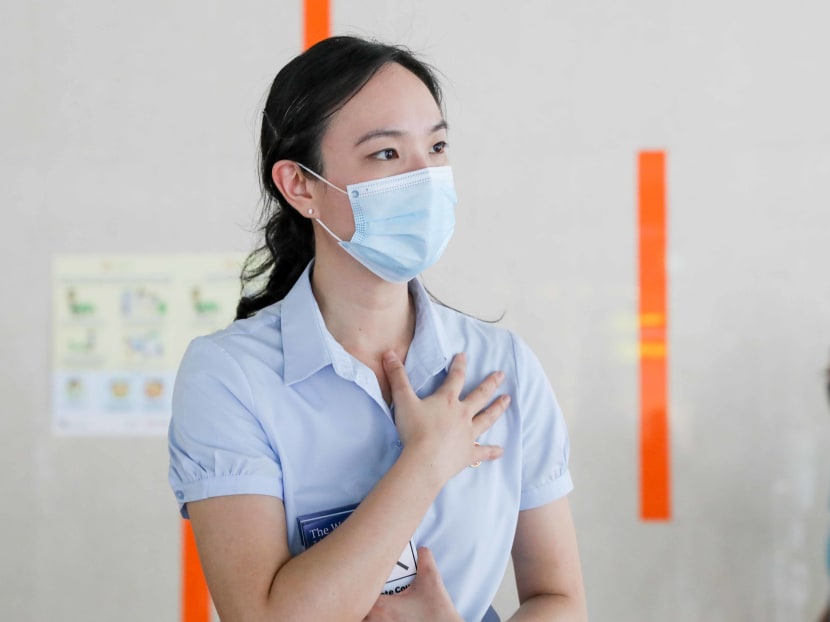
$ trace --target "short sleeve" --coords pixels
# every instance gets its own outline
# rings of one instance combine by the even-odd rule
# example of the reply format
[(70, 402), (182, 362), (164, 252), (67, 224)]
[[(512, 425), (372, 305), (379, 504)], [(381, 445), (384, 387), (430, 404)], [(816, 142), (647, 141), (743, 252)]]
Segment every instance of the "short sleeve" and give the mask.
[(522, 469), (520, 511), (544, 505), (568, 494), (573, 488), (568, 464), (569, 454), (569, 438), (564, 418), (551, 386), (537, 358), (530, 349), (521, 339), (514, 335), (513, 342), (518, 380), (517, 393), (519, 410), (522, 422)]
[(261, 494), (283, 498), (282, 473), (279, 459), (256, 416), (251, 388), (238, 362), (225, 350), (209, 338), (203, 337), (191, 342), (179, 368), (172, 397), (172, 417), (168, 435), (170, 459), (169, 482), (179, 503), (182, 516), (188, 518), (186, 504), (191, 501), (234, 494)]

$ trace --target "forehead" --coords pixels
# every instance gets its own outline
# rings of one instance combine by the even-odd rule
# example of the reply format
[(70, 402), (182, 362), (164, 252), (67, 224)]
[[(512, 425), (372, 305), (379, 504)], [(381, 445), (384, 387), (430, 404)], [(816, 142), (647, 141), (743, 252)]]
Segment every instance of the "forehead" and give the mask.
[(414, 74), (397, 63), (391, 63), (384, 66), (338, 111), (333, 115), (324, 139), (324, 143), (337, 143), (350, 140), (376, 129), (382, 128), (399, 130), (406, 133), (422, 133), (433, 127), (443, 119), (441, 110), (426, 85)]

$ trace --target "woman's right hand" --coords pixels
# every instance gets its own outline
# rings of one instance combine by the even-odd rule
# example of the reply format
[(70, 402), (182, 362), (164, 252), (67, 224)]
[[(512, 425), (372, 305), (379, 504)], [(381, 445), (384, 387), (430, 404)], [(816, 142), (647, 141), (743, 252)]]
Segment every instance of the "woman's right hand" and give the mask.
[(432, 475), (440, 486), (463, 469), (479, 461), (490, 461), (499, 458), (504, 451), (500, 446), (478, 445), (474, 442), (504, 413), (510, 402), (510, 396), (504, 395), (491, 402), (492, 396), (504, 378), (503, 372), (498, 371), (491, 374), (462, 400), (461, 395), (466, 377), (466, 355), (462, 353), (455, 355), (444, 383), (430, 396), (420, 399), (411, 387), (402, 361), (391, 351), (383, 355), (383, 367), (390, 384), (395, 410), (395, 421), (405, 452), (417, 452), (423, 462), (425, 470)]
[(390, 595), (381, 595), (363, 622), (421, 622), (425, 620), (432, 622), (464, 622), (456, 610), (444, 584), (435, 560), (430, 550), (425, 547), (418, 547), (418, 565), (416, 577), (410, 587), (400, 594)]

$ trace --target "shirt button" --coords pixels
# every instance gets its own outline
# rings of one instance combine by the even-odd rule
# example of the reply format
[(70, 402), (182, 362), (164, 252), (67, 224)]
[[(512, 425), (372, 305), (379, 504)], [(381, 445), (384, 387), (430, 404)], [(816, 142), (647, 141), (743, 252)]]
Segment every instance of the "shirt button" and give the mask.
[(354, 189), (351, 193), (351, 196), (357, 198), (355, 197), (359, 197), (359, 191), (355, 190)]
[(184, 496), (184, 493), (181, 491), (177, 491), (175, 495), (179, 500), (183, 500)]

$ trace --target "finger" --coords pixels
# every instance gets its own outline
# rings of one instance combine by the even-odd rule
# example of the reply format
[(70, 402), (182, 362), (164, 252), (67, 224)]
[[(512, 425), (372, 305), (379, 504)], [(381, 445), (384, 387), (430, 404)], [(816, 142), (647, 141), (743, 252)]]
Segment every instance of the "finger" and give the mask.
[(464, 398), (464, 403), (470, 407), (475, 412), (481, 410), (491, 399), (494, 393), (505, 377), (504, 371), (497, 371), (492, 373), (477, 387)]
[(439, 390), (449, 393), (453, 398), (458, 399), (463, 388), (466, 375), (466, 354), (462, 352), (455, 355), (449, 369), (447, 377)]
[(470, 465), (476, 465), (476, 463), (487, 462), (501, 458), (504, 452), (502, 447), (494, 445), (476, 445), (473, 452), (473, 457)]
[(497, 398), (486, 408), (477, 414), (473, 419), (473, 427), (475, 436), (478, 437), (486, 431), (502, 416), (509, 406), (511, 399), (511, 395), (502, 395)]
[(433, 572), (437, 572), (437, 566), (433, 554), (429, 548), (421, 546), (422, 547), (418, 547), (418, 560), (417, 567), (418, 573), (419, 575), (422, 571), (426, 573)]
[(417, 573), (413, 585), (414, 588), (416, 583), (421, 586), (433, 585), (441, 583), (440, 573), (438, 569), (433, 555), (429, 548), (425, 547), (418, 547), (418, 556)]
[(403, 362), (397, 356), (394, 352), (390, 350), (383, 355), (382, 359), (384, 371), (389, 382), (394, 402), (399, 402), (405, 399), (411, 399), (415, 394), (411, 387)]

